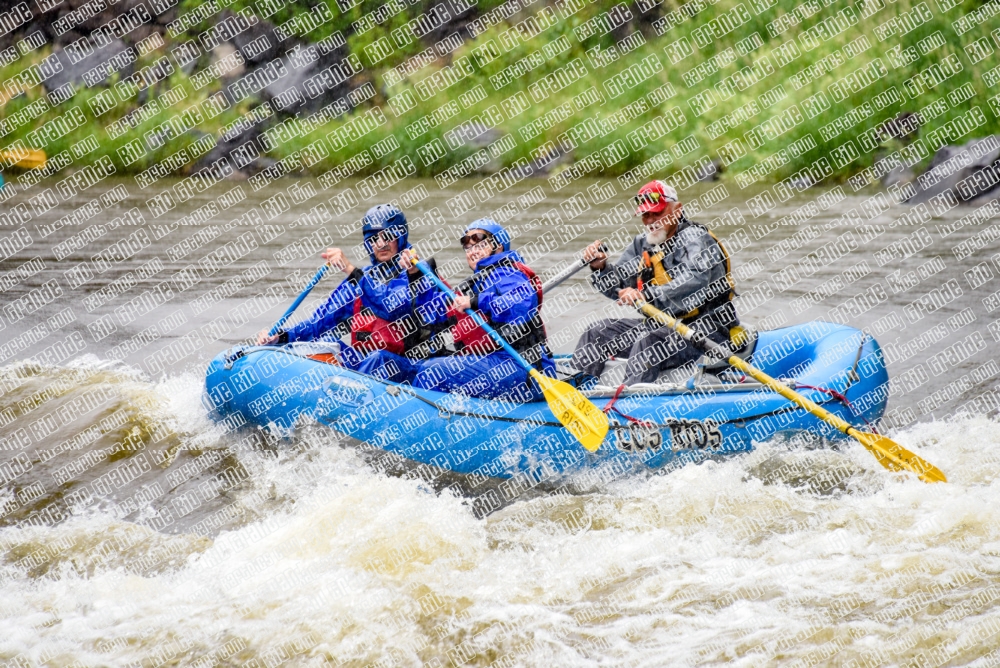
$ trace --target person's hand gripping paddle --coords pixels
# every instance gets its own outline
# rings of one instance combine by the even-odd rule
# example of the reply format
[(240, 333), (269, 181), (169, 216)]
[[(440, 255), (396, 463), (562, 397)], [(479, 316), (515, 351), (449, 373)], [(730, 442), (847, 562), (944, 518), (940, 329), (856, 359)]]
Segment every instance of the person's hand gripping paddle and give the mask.
[[(573, 276), (591, 263), (587, 260), (580, 258), (544, 283), (542, 287), (543, 294), (547, 293)], [(600, 250), (606, 253), (608, 249), (606, 245), (602, 244)]]
[[(470, 317), (500, 346), (524, 368), (540, 387), (550, 409), (562, 425), (589, 451), (596, 451), (603, 441), (609, 429), (609, 421), (607, 415), (598, 408), (575, 388), (564, 382), (545, 376), (533, 367), (472, 309), (466, 309), (465, 313)], [(456, 299), (455, 293), (444, 284), (425, 263), (414, 258), (413, 262), (432, 283), (452, 300)]]
[(685, 339), (707, 352), (727, 361), (731, 365), (840, 431), (854, 438), (873, 454), (882, 466), (893, 471), (905, 470), (915, 473), (925, 482), (946, 482), (946, 477), (940, 469), (886, 437), (873, 433), (863, 432), (791, 389), (783, 383), (769, 376), (728, 351), (702, 333), (688, 327), (674, 318), (647, 303), (637, 302), (634, 306), (646, 316), (672, 329)]

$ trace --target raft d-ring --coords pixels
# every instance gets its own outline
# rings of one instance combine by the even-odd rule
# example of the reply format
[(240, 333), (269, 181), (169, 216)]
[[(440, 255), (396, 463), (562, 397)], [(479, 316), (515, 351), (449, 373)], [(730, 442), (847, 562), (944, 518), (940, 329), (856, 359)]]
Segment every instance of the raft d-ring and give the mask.
[(399, 387), (392, 385), (387, 385), (385, 391), (391, 396), (395, 397), (399, 395), (400, 391)]
[(241, 349), (230, 355), (225, 356), (223, 360), (223, 365), (225, 370), (231, 370), (235, 362), (243, 356), (245, 355), (242, 349)]

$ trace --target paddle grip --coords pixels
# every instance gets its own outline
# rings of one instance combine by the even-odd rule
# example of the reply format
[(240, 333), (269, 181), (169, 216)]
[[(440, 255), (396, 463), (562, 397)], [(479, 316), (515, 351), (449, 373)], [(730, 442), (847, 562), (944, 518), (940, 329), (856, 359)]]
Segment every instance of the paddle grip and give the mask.
[[(566, 268), (543, 284), (542, 289), (543, 294), (553, 289), (561, 284), (577, 273), (585, 267), (589, 265), (589, 262), (580, 257), (573, 265)], [(607, 252), (608, 249), (606, 244), (601, 244), (600, 248), (601, 252)]]
[[(530, 372), (535, 369), (524, 358), (491, 327), (487, 323), (478, 313), (471, 309), (465, 309), (464, 312), (485, 331), (489, 334), (491, 338), (518, 362), (524, 368)], [(449, 297), (453, 301), (457, 298), (456, 294), (436, 276), (431, 268), (422, 261), (415, 261), (414, 263), (426, 277), (434, 283), (436, 287)]]

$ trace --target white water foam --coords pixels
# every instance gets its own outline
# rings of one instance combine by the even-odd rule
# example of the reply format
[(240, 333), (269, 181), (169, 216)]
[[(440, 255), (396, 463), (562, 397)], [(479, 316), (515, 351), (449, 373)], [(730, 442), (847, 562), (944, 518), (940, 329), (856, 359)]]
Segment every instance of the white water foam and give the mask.
[[(109, 666), (173, 661), (180, 665), (241, 665), (250, 660), (297, 665), (554, 665), (839, 664), (851, 661), (902, 664), (922, 654), (964, 662), (1000, 646), (1000, 575), (1000, 424), (981, 416), (915, 425), (893, 437), (946, 472), (949, 484), (927, 485), (909, 475), (888, 473), (858, 444), (806, 451), (768, 443), (751, 454), (684, 468), (671, 474), (622, 480), (594, 494), (546, 496), (519, 502), (483, 520), (474, 519), (467, 502), (447, 492), (436, 494), (419, 482), (384, 476), (367, 468), (353, 449), (324, 445), (321, 435), (293, 443), (275, 456), (246, 455), (255, 520), (217, 537), (166, 536), (92, 512), (54, 527), (1, 529), (0, 540), (8, 548), (0, 577), (0, 658)], [(200, 403), (200, 377), (181, 375), (151, 384), (129, 379), (197, 447), (211, 447), (217, 436)], [(176, 555), (157, 572), (136, 576), (127, 567), (150, 551)], [(139, 530), (146, 540), (120, 552), (111, 549), (111, 538)], [(44, 572), (26, 570), (14, 564), (32, 554), (49, 558)]]

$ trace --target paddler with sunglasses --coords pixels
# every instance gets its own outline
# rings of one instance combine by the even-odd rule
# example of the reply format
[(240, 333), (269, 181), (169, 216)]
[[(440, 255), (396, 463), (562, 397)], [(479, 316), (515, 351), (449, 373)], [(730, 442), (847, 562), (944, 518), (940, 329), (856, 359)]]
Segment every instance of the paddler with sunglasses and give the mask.
[[(439, 295), (429, 286), (411, 260), (412, 249), (408, 242), (408, 224), (402, 211), (394, 205), (384, 204), (370, 208), (362, 220), (364, 244), (372, 264), (363, 268), (355, 267), (340, 248), (328, 248), (321, 255), (327, 263), (347, 275), (311, 317), (272, 337), (264, 330), (258, 334), (258, 345), (301, 341), (336, 340), (350, 331), (351, 342), (341, 351), (340, 360), (347, 367), (369, 375), (395, 380), (412, 376), (413, 370), (403, 355), (419, 343), (433, 323), (421, 321), (421, 315), (437, 313), (434, 308), (424, 308)], [(442, 324), (447, 324), (442, 317), (438, 317)]]
[(443, 392), (459, 392), (468, 396), (521, 402), (538, 401), (544, 397), (527, 372), (493, 341), (464, 311), (470, 309), (477, 311), (494, 328), (531, 364), (542, 373), (555, 377), (555, 366), (548, 348), (540, 311), (542, 296), (541, 281), (511, 246), (510, 236), (502, 226), (491, 219), (481, 218), (468, 225), (461, 239), (467, 262), (474, 274), (459, 286), (460, 295), (447, 309), (456, 354), (450, 356), (430, 358), (415, 364), (417, 372), (412, 382), (413, 386)]
[[(584, 259), (590, 261), (592, 283), (603, 294), (623, 305), (633, 305), (644, 301), (701, 331), (718, 343), (729, 343), (735, 352), (746, 347), (746, 331), (741, 326), (732, 301), (735, 291), (728, 252), (707, 228), (688, 219), (673, 187), (657, 179), (643, 186), (635, 198), (636, 214), (641, 216), (646, 233), (638, 235), (615, 262), (611, 263), (596, 241), (584, 250)], [(587, 383), (587, 377), (599, 377), (610, 357), (628, 358), (623, 382), (627, 385), (654, 382), (662, 371), (681, 367), (701, 358), (701, 350), (683, 339), (671, 329), (648, 318), (602, 319), (588, 328), (578, 341), (573, 357), (574, 364)]]

